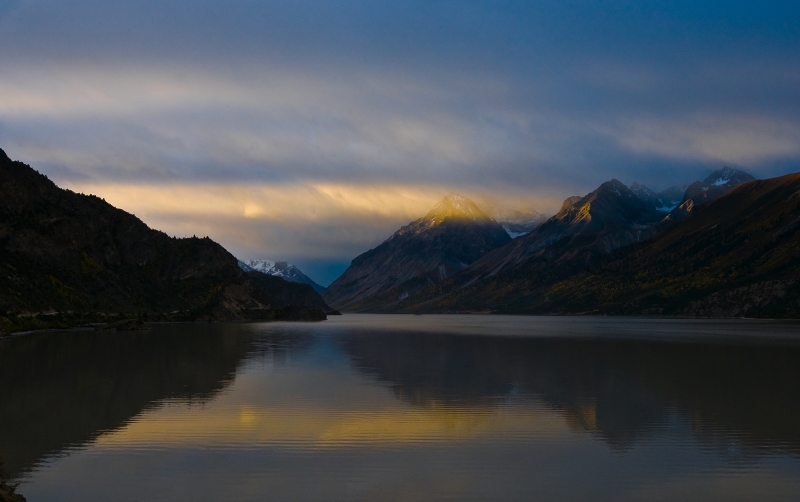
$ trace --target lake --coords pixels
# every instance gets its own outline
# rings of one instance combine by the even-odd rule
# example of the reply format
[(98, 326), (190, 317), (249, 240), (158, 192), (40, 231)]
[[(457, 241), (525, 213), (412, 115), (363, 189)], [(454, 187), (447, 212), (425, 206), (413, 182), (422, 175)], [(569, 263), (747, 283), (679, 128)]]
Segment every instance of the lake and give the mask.
[(800, 323), (780, 321), (565, 317), (348, 315), (317, 323), (162, 324), (143, 332), (68, 331), (25, 335), (0, 342), (0, 455), (28, 501), (281, 500), (552, 500), (556, 501), (695, 500), (797, 500), (800, 493)]

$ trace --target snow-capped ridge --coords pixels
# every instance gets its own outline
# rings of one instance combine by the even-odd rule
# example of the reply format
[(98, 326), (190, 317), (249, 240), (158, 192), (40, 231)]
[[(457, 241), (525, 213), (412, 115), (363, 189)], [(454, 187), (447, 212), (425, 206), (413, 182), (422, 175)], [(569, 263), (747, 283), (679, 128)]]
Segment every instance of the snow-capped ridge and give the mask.
[(727, 167), (714, 171), (701, 182), (692, 183), (686, 190), (683, 199), (684, 201), (692, 199), (696, 206), (706, 201), (715, 199), (732, 189), (744, 183), (757, 179), (746, 172)]
[(272, 262), (271, 260), (261, 259), (255, 260), (238, 260), (239, 267), (246, 272), (254, 271), (282, 278), (290, 282), (302, 283), (311, 285), (313, 289), (319, 293), (324, 292), (325, 288), (318, 284), (307, 276), (295, 266), (285, 261)]
[(238, 261), (240, 268), (246, 271), (256, 271), (268, 274), (281, 276), (282, 275), (281, 271), (276, 270), (276, 263), (269, 260), (261, 259), (259, 260), (250, 260), (244, 261), (240, 260)]

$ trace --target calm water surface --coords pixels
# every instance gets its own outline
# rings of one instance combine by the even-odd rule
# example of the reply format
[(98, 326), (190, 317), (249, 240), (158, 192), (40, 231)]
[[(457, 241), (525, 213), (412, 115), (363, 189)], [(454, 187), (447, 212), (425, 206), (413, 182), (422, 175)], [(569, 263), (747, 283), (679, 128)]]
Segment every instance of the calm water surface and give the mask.
[(150, 332), (109, 333), (95, 332), (41, 333), (0, 342), (0, 455), (28, 501), (145, 500), (612, 500), (798, 500), (800, 496), (800, 324), (788, 322), (473, 316), (396, 316), (346, 315), (321, 323), (207, 324), (160, 325)]

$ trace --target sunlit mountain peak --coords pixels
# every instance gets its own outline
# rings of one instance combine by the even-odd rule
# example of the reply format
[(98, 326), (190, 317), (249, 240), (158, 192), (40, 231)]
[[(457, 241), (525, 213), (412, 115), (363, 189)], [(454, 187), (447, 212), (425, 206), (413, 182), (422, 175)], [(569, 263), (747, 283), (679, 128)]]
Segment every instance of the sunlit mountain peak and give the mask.
[(433, 207), (423, 219), (433, 225), (441, 223), (446, 218), (477, 220), (486, 220), (490, 219), (472, 200), (465, 196), (450, 193), (446, 196)]

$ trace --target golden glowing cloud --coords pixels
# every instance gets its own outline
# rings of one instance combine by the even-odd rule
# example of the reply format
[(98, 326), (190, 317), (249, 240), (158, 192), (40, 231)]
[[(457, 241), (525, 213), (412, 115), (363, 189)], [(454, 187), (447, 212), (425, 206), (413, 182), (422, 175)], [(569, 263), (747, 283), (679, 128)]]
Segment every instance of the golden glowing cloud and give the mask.
[(286, 259), (293, 257), (348, 260), (378, 244), (403, 225), (424, 215), (447, 193), (456, 192), (472, 197), (480, 207), (489, 207), (498, 201), (506, 207), (535, 208), (546, 211), (561, 204), (558, 198), (536, 197), (521, 192), (515, 194), (460, 190), (442, 186), (371, 184), (300, 183), (279, 185), (257, 184), (209, 184), (164, 185), (72, 182), (65, 185), (73, 191), (98, 195), (113, 205), (136, 215), (152, 227), (177, 236), (211, 236), (240, 258)]
[(254, 218), (284, 222), (325, 220), (346, 217), (390, 218), (413, 219), (425, 214), (448, 190), (440, 187), (376, 185), (308, 184), (278, 185), (217, 185), (207, 184), (173, 185), (112, 184), (70, 183), (69, 188), (78, 192), (95, 194), (104, 198), (111, 204), (136, 214), (147, 215), (162, 214)]
[[(73, 183), (66, 184), (72, 191), (98, 195), (113, 205), (135, 214), (148, 215), (162, 214), (256, 218), (286, 222), (297, 221), (315, 221), (345, 217), (382, 218), (409, 220), (421, 217), (445, 195), (456, 190), (441, 186), (325, 184), (255, 185), (233, 184), (221, 185), (213, 184), (161, 185), (99, 183)], [(561, 202), (559, 198), (533, 198), (529, 195), (482, 192), (467, 189), (458, 192), (473, 198), (480, 205), (488, 200), (498, 200), (511, 207), (529, 208), (534, 205), (545, 210), (555, 207)]]

